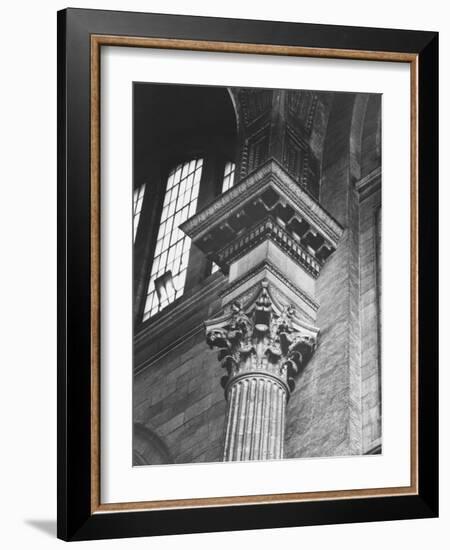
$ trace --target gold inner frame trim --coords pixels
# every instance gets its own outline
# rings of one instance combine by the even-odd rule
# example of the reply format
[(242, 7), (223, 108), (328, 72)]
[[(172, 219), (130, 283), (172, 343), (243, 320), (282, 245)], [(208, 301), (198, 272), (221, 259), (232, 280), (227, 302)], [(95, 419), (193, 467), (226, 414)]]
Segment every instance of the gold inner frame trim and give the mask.
[[(193, 508), (326, 500), (353, 499), (413, 495), (418, 493), (418, 250), (418, 55), (409, 53), (319, 48), (242, 43), (100, 35), (91, 35), (90, 98), (91, 125), (90, 129), (91, 227), (91, 513), (98, 513), (143, 510), (156, 510), (180, 508)], [(100, 496), (100, 423), (100, 300), (100, 85), (100, 51), (102, 46), (110, 46), (234, 53), (380, 61), (410, 63), (411, 112), (410, 117), (411, 139), (411, 217), (411, 381), (410, 398), (411, 404), (410, 471), (411, 481), (410, 486), (330, 491), (184, 499), (111, 503), (101, 503)]]

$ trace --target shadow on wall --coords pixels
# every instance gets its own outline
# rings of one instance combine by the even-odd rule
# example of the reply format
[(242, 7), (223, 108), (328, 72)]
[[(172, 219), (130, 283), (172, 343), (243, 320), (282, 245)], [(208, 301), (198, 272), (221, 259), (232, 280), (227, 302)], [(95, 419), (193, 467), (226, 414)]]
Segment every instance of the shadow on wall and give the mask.
[(53, 538), (56, 538), (56, 531), (57, 533), (56, 524), (56, 519), (26, 519), (23, 523), (32, 527)]

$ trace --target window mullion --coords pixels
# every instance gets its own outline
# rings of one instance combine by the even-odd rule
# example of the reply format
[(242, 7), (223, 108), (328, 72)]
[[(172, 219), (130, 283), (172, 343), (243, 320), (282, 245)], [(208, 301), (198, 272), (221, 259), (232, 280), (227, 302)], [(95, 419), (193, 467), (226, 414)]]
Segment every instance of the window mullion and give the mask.
[(169, 173), (158, 232), (156, 246), (151, 271), (143, 317), (145, 321), (180, 296), (184, 292), (191, 240), (179, 230), (179, 225), (195, 212), (203, 169), (203, 159), (195, 159), (178, 165)]

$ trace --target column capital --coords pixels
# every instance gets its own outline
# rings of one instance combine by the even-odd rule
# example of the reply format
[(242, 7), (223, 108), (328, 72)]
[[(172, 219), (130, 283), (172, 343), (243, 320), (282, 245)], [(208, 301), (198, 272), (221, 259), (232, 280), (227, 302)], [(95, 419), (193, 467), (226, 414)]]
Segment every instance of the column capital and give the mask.
[(218, 358), (226, 372), (221, 381), (226, 393), (232, 384), (243, 377), (268, 377), (286, 390), (288, 396), (294, 389), (296, 376), (310, 358), (317, 344), (319, 329), (303, 322), (298, 318), (296, 309), (292, 304), (280, 305), (271, 291), (267, 281), (262, 281), (258, 292), (248, 303), (244, 304), (237, 300), (230, 304), (223, 315), (205, 322), (207, 343), (210, 347), (219, 349)]

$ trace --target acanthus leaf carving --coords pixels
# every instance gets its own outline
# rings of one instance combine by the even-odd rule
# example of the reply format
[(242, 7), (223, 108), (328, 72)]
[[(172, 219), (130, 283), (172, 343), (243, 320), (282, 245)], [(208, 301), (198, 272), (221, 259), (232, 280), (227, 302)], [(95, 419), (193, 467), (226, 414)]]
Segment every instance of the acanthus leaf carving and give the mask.
[(207, 333), (206, 337), (209, 347), (218, 349), (218, 359), (228, 374), (222, 379), (222, 385), (226, 388), (238, 377), (257, 374), (270, 376), (289, 392), (294, 389), (296, 376), (315, 350), (319, 329), (303, 324), (296, 316), (296, 311), (293, 305), (280, 306), (274, 299), (270, 291), (267, 281), (263, 281), (260, 290), (255, 299), (244, 307), (240, 301), (235, 301), (227, 315), (206, 322)]

